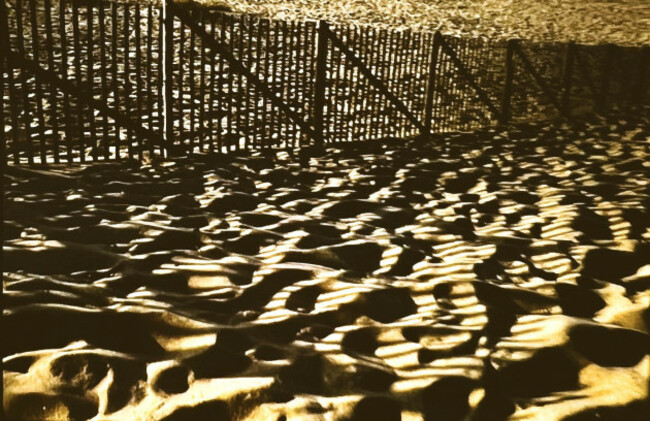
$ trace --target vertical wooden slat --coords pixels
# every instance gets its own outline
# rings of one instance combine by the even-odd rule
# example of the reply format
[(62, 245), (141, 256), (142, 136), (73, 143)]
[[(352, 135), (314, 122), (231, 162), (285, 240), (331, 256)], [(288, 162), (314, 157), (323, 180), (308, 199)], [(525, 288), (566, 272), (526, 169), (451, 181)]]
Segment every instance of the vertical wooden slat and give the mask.
[[(34, 163), (31, 125), (30, 106), (29, 95), (27, 83), (27, 75), (25, 69), (20, 70), (21, 87), (23, 98), (23, 118), (25, 127), (26, 145), (26, 151), (28, 163), (31, 165)], [(22, 0), (16, 0), (16, 15), (17, 37), (17, 44), (18, 52), (21, 56), (25, 56), (23, 29), (23, 9)]]
[(436, 68), (438, 61), (438, 57), (440, 46), (440, 32), (436, 31), (434, 35), (432, 51), (430, 57), (429, 68), (427, 82), (427, 87), (425, 105), (424, 130), (422, 134), (427, 135), (431, 134), (433, 111), (433, 103), (435, 91), (435, 82)]
[[(20, 129), (18, 105), (18, 95), (16, 91), (14, 69), (5, 54), (4, 56), (6, 60), (5, 64), (7, 69), (8, 77), (7, 81), (9, 90), (9, 102), (11, 115), (12, 139), (11, 151), (14, 164), (19, 164), (20, 152), (20, 138), (19, 133)], [(9, 48), (8, 38), (4, 48)], [(5, 8), (4, 2), (0, 7)]]
[[(398, 61), (397, 56), (400, 48), (397, 46), (398, 34), (397, 30), (391, 29), (388, 44), (389, 42), (389, 51), (388, 55), (390, 64), (389, 71), (389, 89), (397, 95), (398, 93), (397, 87), (399, 86), (397, 82), (396, 77), (398, 66)], [(396, 129), (396, 121), (399, 112), (396, 107), (392, 106), (389, 109), (389, 121), (388, 128), (390, 136), (394, 136)]]
[[(153, 85), (152, 70), (154, 66), (153, 59), (153, 8), (150, 4), (147, 8), (147, 22), (146, 26), (147, 30), (146, 41), (146, 54), (147, 58), (146, 79), (146, 90), (147, 108), (146, 112), (147, 116), (147, 128), (151, 131), (155, 130), (153, 124), (153, 104), (154, 100), (153, 97), (156, 88)], [(150, 158), (153, 158), (154, 152), (154, 142), (150, 141), (148, 142)]]
[(178, 137), (177, 139), (181, 144), (184, 143), (184, 125), (185, 115), (184, 100), (185, 102), (184, 93), (184, 80), (183, 75), (184, 71), (185, 51), (185, 40), (186, 32), (184, 24), (181, 22), (179, 26), (180, 35), (179, 36), (178, 61), (178, 73), (177, 77), (178, 81), (178, 88), (177, 86), (178, 96)]
[[(134, 7), (135, 17), (134, 15), (135, 36), (134, 40), (135, 48), (135, 58), (136, 96), (135, 94), (136, 118), (137, 123), (141, 128), (143, 119), (142, 112), (142, 98), (143, 94), (142, 81), (142, 47), (141, 24), (141, 6), (137, 3)], [(143, 142), (145, 141), (139, 136), (137, 136), (137, 155), (139, 160), (142, 160), (144, 147)]]
[[(255, 52), (256, 68), (256, 77), (259, 79), (262, 75), (262, 56), (263, 52), (262, 45), (263, 32), (262, 27), (262, 21), (258, 17), (255, 21), (256, 31), (256, 43)], [(264, 137), (264, 133), (265, 121), (256, 121), (258, 129), (255, 133), (255, 137), (253, 140), (253, 148), (257, 149), (261, 149), (261, 144)], [(254, 91), (255, 95), (254, 99), (255, 107), (255, 119), (259, 118), (262, 114), (260, 106), (264, 107), (264, 97), (260, 95), (259, 91), (256, 87)]]
[(507, 42), (505, 65), (505, 79), (500, 111), (499, 122), (500, 125), (504, 125), (508, 123), (512, 115), (511, 106), (511, 99), (515, 72), (514, 61), (514, 52), (516, 40), (512, 39)]
[[(245, 128), (246, 120), (246, 96), (244, 90), (244, 78), (241, 74), (237, 74), (237, 96), (236, 103), (238, 111), (237, 112), (237, 137), (235, 140), (235, 149), (240, 150), (240, 140), (246, 137), (246, 126)], [(240, 15), (238, 22), (239, 24), (238, 29), (237, 48), (239, 60), (243, 62), (245, 59), (244, 45), (245, 29), (245, 15)]]
[[(215, 145), (215, 136), (220, 140), (221, 128), (221, 113), (215, 114), (214, 101), (215, 103), (215, 92), (218, 87), (214, 85), (216, 80), (215, 76), (218, 70), (215, 61), (216, 52), (212, 51), (210, 53), (210, 65), (209, 98), (210, 131), (210, 151), (214, 151)], [(210, 23), (212, 30), (212, 35), (215, 39), (217, 38), (216, 19), (216, 15), (212, 14), (210, 16)], [(215, 117), (217, 122), (216, 133), (215, 132)], [(219, 81), (221, 81), (221, 75), (219, 72)], [(219, 82), (219, 88), (222, 86)], [(218, 150), (220, 153), (220, 145)]]
[(318, 33), (316, 59), (316, 65), (314, 87), (314, 128), (317, 135), (316, 142), (318, 146), (322, 146), (324, 142), (324, 117), (325, 95), (327, 72), (328, 47), (327, 32), (329, 31), (327, 21), (321, 20), (318, 25)]
[[(294, 73), (293, 71), (293, 67), (295, 63), (295, 57), (294, 57), (296, 49), (295, 43), (296, 27), (295, 21), (292, 21), (290, 24), (284, 23), (283, 28), (283, 35), (285, 38), (286, 53), (285, 57), (288, 62), (283, 67), (284, 72), (282, 77), (284, 85), (284, 97), (285, 101), (291, 109), (294, 109), (292, 98), (292, 85)], [(285, 124), (284, 146), (289, 147), (290, 143), (296, 134), (295, 131), (295, 125), (286, 119)]]
[(163, 66), (163, 72), (162, 79), (163, 91), (161, 97), (164, 103), (163, 119), (164, 125), (163, 141), (164, 143), (162, 150), (166, 157), (174, 142), (174, 107), (173, 90), (174, 72), (173, 68), (174, 62), (174, 16), (172, 6), (174, 0), (166, 0), (162, 12), (162, 17), (164, 34), (161, 46), (163, 58), (162, 62)]
[[(124, 63), (124, 98), (126, 115), (131, 116), (132, 114), (130, 94), (131, 96), (130, 69), (130, 10), (131, 4), (124, 4)], [(129, 159), (134, 159), (133, 140), (133, 134), (131, 128), (127, 126), (126, 128), (127, 134), (127, 150)]]
[[(189, 154), (192, 155), (194, 151), (195, 143), (195, 134), (196, 100), (195, 72), (196, 60), (196, 37), (194, 31), (190, 30), (189, 38), (190, 43), (188, 60), (189, 68), (189, 104), (190, 108), (189, 131)], [(196, 10), (193, 6), (190, 11), (190, 16), (193, 20), (197, 19), (196, 14)]]
[[(46, 125), (43, 104), (43, 90), (39, 78), (34, 78), (35, 92), (35, 100), (37, 108), (37, 116), (39, 127), (39, 139), (41, 163), (47, 163), (46, 138)], [(40, 66), (40, 50), (38, 29), (39, 23), (37, 20), (37, 16), (36, 1), (30, 1), (30, 21), (32, 40), (32, 49), (34, 61)]]
[[(16, 102), (16, 98), (13, 94), (13, 67), (8, 58), (8, 53), (10, 42), (7, 7), (4, 1), (0, 6), (0, 129), (0, 158), (3, 160), (0, 163), (0, 175), (4, 176), (6, 166), (9, 162), (7, 151), (7, 139), (5, 121), (5, 104), (9, 103), (11, 118), (11, 126), (13, 134), (13, 141), (16, 141), (17, 120), (14, 108), (12, 104)], [(5, 180), (0, 181), (3, 194), (0, 198), (0, 219), (4, 220), (4, 186)], [(1, 302), (4, 291), (0, 288), (0, 302)], [(2, 264), (2, 252), (0, 252), (0, 264)], [(0, 353), (5, 350), (0, 345)], [(9, 92), (5, 92), (5, 85)], [(7, 75), (5, 80), (5, 70)], [(8, 94), (8, 98), (4, 97)]]
[[(224, 139), (224, 146), (227, 151), (230, 151), (233, 143), (233, 139), (238, 136), (236, 132), (238, 130), (236, 109), (234, 105), (236, 100), (234, 91), (235, 81), (235, 73), (228, 63), (228, 74), (227, 78), (228, 88), (228, 92), (226, 105), (227, 123), (227, 133)], [(234, 18), (230, 15), (224, 15), (224, 23), (227, 27), (228, 36), (230, 41), (228, 47), (228, 52), (233, 53), (234, 49), (234, 34), (235, 30), (234, 25)], [(226, 39), (225, 37), (221, 39)]]
[[(86, 46), (87, 52), (87, 73), (88, 95), (93, 98), (94, 78), (93, 70), (94, 64), (93, 56), (94, 52), (93, 41), (94, 33), (94, 26), (93, 9), (92, 4), (88, 4), (87, 7), (86, 19), (87, 29), (87, 42)], [(88, 106), (88, 112), (89, 132), (90, 136), (93, 160), (95, 161), (98, 159), (97, 138), (94, 111), (92, 107)]]
[[(349, 141), (353, 140), (350, 129), (350, 121), (352, 117), (352, 111), (351, 109), (353, 93), (352, 82), (352, 73), (351, 73), (355, 66), (354, 66), (346, 61), (344, 68), (344, 92), (341, 117), (342, 137), (344, 141)], [(350, 25), (346, 25), (345, 32), (346, 44), (351, 47), (353, 47), (354, 43), (352, 39), (352, 29)]]
[[(250, 150), (253, 144), (254, 130), (254, 123), (252, 119), (253, 110), (252, 105), (253, 95), (252, 93), (253, 87), (251, 83), (247, 82), (245, 86), (244, 98), (245, 110), (245, 121), (246, 133), (244, 134), (245, 144), (245, 149)], [(253, 27), (252, 16), (248, 16), (245, 20), (245, 29), (244, 31), (246, 43), (242, 58), (245, 58), (246, 67), (252, 70), (253, 60), (252, 44), (253, 40)]]
[[(112, 67), (111, 71), (112, 75), (112, 81), (113, 103), (114, 109), (118, 112), (120, 111), (119, 88), (118, 79), (119, 81), (118, 65), (117, 67), (118, 59), (118, 29), (119, 7), (117, 3), (112, 3), (111, 24), (111, 43), (112, 49), (111, 53), (112, 61)], [(119, 124), (115, 122), (114, 130), (115, 136), (115, 159), (120, 160), (121, 158), (120, 152), (121, 144), (121, 130)]]
[(166, 56), (163, 52), (165, 48), (165, 14), (161, 6), (157, 8), (158, 12), (158, 36), (157, 40), (158, 44), (156, 49), (157, 55), (157, 74), (156, 78), (157, 82), (157, 90), (156, 109), (158, 129), (161, 134), (159, 148), (158, 152), (162, 158), (165, 156), (164, 148), (164, 144), (166, 136), (165, 120), (164, 115), (165, 95), (164, 84), (163, 82), (165, 78), (165, 66), (163, 62)]
[[(379, 66), (378, 72), (378, 77), (385, 85), (387, 84), (386, 71), (386, 67), (387, 41), (386, 43), (387, 32), (384, 28), (379, 31), (378, 43), (379, 41), (379, 51), (378, 49), (379, 58), (377, 62)], [(380, 98), (379, 105), (376, 110), (378, 123), (378, 136), (382, 137), (386, 136), (385, 129), (386, 129), (385, 110), (390, 106), (387, 99), (383, 94)]]
[[(382, 99), (382, 94), (378, 89), (373, 88), (372, 102), (370, 103), (369, 113), (371, 124), (370, 135), (372, 140), (377, 140), (379, 136), (378, 109), (380, 108), (380, 103)], [(372, 40), (370, 44), (370, 52), (368, 55), (368, 59), (366, 62), (369, 68), (374, 75), (379, 76), (378, 71), (379, 49), (380, 45), (379, 40), (379, 29), (372, 28)]]
[[(271, 61), (270, 63), (271, 41), (270, 35), (271, 29), (271, 23), (268, 19), (264, 19), (265, 36), (264, 55), (263, 78), (265, 83), (267, 83), (269, 78)], [(272, 126), (269, 121), (268, 107), (271, 105), (267, 98), (263, 98), (263, 103), (262, 118), (264, 126), (261, 148), (263, 149), (267, 147), (272, 133)]]
[[(56, 90), (52, 84), (50, 84), (49, 98), (50, 108), (50, 112), (53, 134), (53, 152), (54, 162), (58, 164), (60, 162), (59, 143), (58, 102)], [(55, 72), (54, 61), (53, 25), (52, 24), (52, 9), (51, 0), (44, 0), (46, 39), (48, 66), (48, 70)]]
[[(106, 104), (108, 104), (108, 93), (106, 61), (106, 29), (105, 4), (103, 3), (98, 4), (99, 10), (99, 26), (100, 48), (100, 72), (102, 96), (102, 101)], [(103, 123), (102, 139), (103, 143), (103, 156), (105, 160), (109, 160), (109, 144), (108, 140), (109, 134), (109, 125), (108, 116), (104, 115), (102, 123)]]
[[(199, 81), (199, 126), (198, 124), (199, 132), (199, 148), (202, 153), (204, 150), (204, 144), (206, 128), (205, 108), (206, 104), (205, 97), (205, 84), (206, 74), (205, 69), (207, 60), (206, 59), (206, 47), (205, 42), (201, 41), (200, 49), (201, 53), (200, 61), (201, 63)], [(208, 29), (207, 18), (206, 20), (207, 15), (204, 13), (204, 9), (200, 9), (199, 14), (199, 18), (203, 27)]]
[[(233, 118), (232, 114), (233, 82), (234, 72), (230, 69), (230, 65), (228, 65), (228, 72), (225, 76), (226, 80), (225, 83), (221, 85), (221, 91), (219, 96), (220, 102), (223, 104), (222, 109), (226, 116), (226, 126), (225, 135), (222, 142), (220, 138), (220, 151), (223, 152), (222, 145), (226, 150), (230, 150), (230, 140), (233, 135)], [(232, 54), (232, 32), (231, 17), (227, 15), (222, 15), (222, 21), (221, 40), (226, 40), (226, 36), (230, 36), (229, 50)], [(220, 61), (220, 73), (224, 75), (225, 62), (222, 58)], [(223, 94), (223, 88), (224, 84), (227, 84), (227, 95)]]
[[(81, 49), (80, 45), (79, 22), (79, 16), (77, 7), (73, 3), (72, 8), (73, 38), (74, 52), (74, 61), (76, 85), (78, 89), (82, 89), (82, 72), (80, 58)], [(84, 146), (85, 130), (82, 105), (80, 101), (76, 100), (77, 110), (76, 126), (78, 130), (75, 134), (79, 143), (80, 155), (80, 161), (85, 163), (85, 150)]]

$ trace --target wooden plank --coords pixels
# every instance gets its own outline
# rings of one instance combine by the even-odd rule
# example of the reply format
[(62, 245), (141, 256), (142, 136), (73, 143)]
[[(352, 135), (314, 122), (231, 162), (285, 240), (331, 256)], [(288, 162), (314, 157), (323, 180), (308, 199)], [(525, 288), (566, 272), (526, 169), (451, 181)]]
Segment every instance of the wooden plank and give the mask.
[[(37, 117), (39, 128), (39, 139), (41, 163), (47, 163), (46, 138), (46, 124), (44, 116), (43, 101), (44, 103), (43, 90), (40, 81), (35, 81), (35, 99), (37, 110)], [(32, 49), (34, 60), (40, 63), (40, 50), (38, 29), (39, 23), (37, 20), (37, 16), (36, 1), (30, 1), (30, 21), (32, 40)]]
[(466, 79), (466, 80), (475, 91), (481, 100), (493, 114), (498, 116), (499, 112), (483, 89), (477, 84), (473, 77), (465, 68), (458, 58), (454, 50), (446, 42), (442, 36), (441, 39), (441, 47), (454, 64), (460, 75)]
[(433, 104), (435, 89), (435, 83), (436, 67), (438, 63), (438, 56), (440, 48), (440, 39), (441, 35), (439, 31), (436, 31), (434, 36), (433, 45), (430, 57), (429, 66), (425, 104), (425, 114), (422, 135), (429, 135), (431, 131), (433, 111)]
[[(245, 149), (250, 150), (252, 147), (254, 136), (254, 123), (252, 115), (253, 111), (252, 102), (253, 98), (252, 91), (255, 88), (247, 82), (243, 91), (244, 96), (245, 114), (245, 125), (246, 131), (244, 134)], [(247, 16), (245, 20), (244, 32), (245, 36), (243, 36), (246, 44), (243, 51), (242, 59), (246, 58), (245, 62), (248, 68), (252, 68), (253, 58), (252, 46), (253, 38), (252, 16)]]
[[(233, 75), (234, 73), (230, 67), (229, 63), (225, 82), (220, 87), (220, 93), (219, 97), (220, 103), (220, 110), (225, 113), (226, 119), (226, 124), (225, 133), (220, 139), (220, 147), (219, 151), (223, 153), (222, 146), (227, 149), (229, 148), (229, 139), (231, 138), (233, 131), (232, 104), (232, 97)], [(222, 25), (221, 35), (220, 39), (225, 40), (227, 35), (232, 35), (231, 19), (226, 15), (222, 15), (221, 25)], [(223, 77), (224, 76), (226, 60), (222, 57), (220, 57), (220, 72)], [(214, 46), (211, 46), (211, 54), (215, 55), (220, 53)], [(227, 83), (227, 95), (224, 95), (223, 90), (223, 86)]]
[[(205, 106), (206, 78), (206, 45), (202, 41), (200, 44), (200, 59), (199, 90), (199, 134), (198, 138), (199, 148), (202, 153), (204, 150), (204, 146), (206, 127)], [(199, 19), (206, 28), (208, 27), (206, 18), (207, 14), (204, 14), (204, 9), (200, 9), (199, 14)]]
[[(262, 51), (263, 53), (262, 44), (263, 35), (262, 26), (262, 22), (259, 18), (255, 20), (256, 32), (256, 39), (255, 56), (257, 77), (260, 77), (262, 65)], [(253, 141), (253, 148), (261, 149), (261, 145), (263, 141), (265, 122), (263, 121), (256, 121), (257, 127)], [(264, 107), (264, 99), (260, 95), (259, 90), (255, 88), (254, 91), (255, 115), (256, 119), (263, 114), (260, 109), (260, 102)]]
[(564, 46), (563, 60), (562, 83), (563, 88), (562, 99), (562, 107), (564, 116), (569, 117), (571, 113), (570, 105), (570, 100), (573, 77), (573, 71), (574, 53), (575, 46), (573, 42), (569, 42)]
[[(61, 47), (61, 69), (65, 79), (68, 80), (68, 63), (67, 40), (66, 15), (66, 0), (59, 0), (59, 31)], [(67, 162), (71, 163), (73, 159), (72, 133), (70, 129), (71, 114), (69, 97), (67, 93), (63, 93), (64, 129), (66, 140), (66, 154)]]
[[(184, 80), (183, 75), (184, 71), (185, 51), (186, 51), (185, 42), (186, 33), (184, 25), (181, 24), (179, 29), (180, 33), (179, 37), (178, 60), (178, 69), (177, 74), (178, 84), (177, 88), (178, 94), (177, 103), (178, 101), (178, 136), (177, 140), (180, 144), (184, 144), (184, 130), (185, 110), (184, 103), (185, 99), (184, 94)], [(178, 9), (173, 9), (175, 16)], [(170, 145), (170, 147), (174, 147), (176, 145)], [(167, 8), (171, 8), (170, 4)]]
[[(265, 38), (263, 79), (264, 83), (267, 83), (269, 78), (271, 61), (270, 63), (271, 41), (270, 33), (271, 31), (271, 23), (267, 18), (263, 21), (265, 24)], [(264, 125), (264, 133), (262, 139), (262, 149), (266, 148), (271, 137), (272, 127), (269, 121), (268, 108), (273, 106), (269, 99), (263, 96), (263, 105), (262, 118)]]
[[(210, 61), (209, 92), (208, 96), (209, 100), (209, 105), (208, 110), (210, 117), (210, 130), (209, 134), (210, 142), (210, 151), (213, 152), (215, 147), (215, 137), (220, 140), (221, 136), (221, 112), (217, 117), (215, 114), (215, 109), (214, 105), (215, 101), (216, 79), (215, 75), (218, 70), (215, 61), (215, 54), (210, 53), (209, 56)], [(217, 32), (216, 27), (216, 15), (210, 13), (211, 36), (215, 37)], [(219, 83), (221, 80), (221, 75), (219, 72)], [(215, 130), (215, 116), (217, 122)], [(220, 82), (218, 87), (222, 86)], [(203, 41), (204, 45), (207, 44)]]
[(121, 112), (115, 108), (111, 108), (106, 104), (90, 96), (84, 95), (82, 90), (74, 84), (61, 78), (54, 72), (42, 68), (39, 64), (32, 60), (27, 59), (14, 52), (9, 52), (9, 57), (13, 62), (18, 64), (20, 68), (25, 69), (44, 82), (51, 83), (59, 90), (68, 92), (71, 96), (75, 96), (80, 103), (90, 108), (98, 111), (102, 115), (106, 114), (113, 119), (119, 124), (133, 131), (139, 136), (154, 141), (161, 135), (137, 124), (137, 120), (134, 120), (130, 114)]
[[(23, 118), (25, 130), (26, 144), (25, 152), (27, 155), (28, 164), (31, 165), (34, 163), (32, 138), (29, 93), (27, 83), (27, 76), (23, 69), (20, 73), (21, 88), (23, 99)], [(23, 13), (23, 9), (22, 0), (16, 0), (16, 17), (17, 39), (17, 46), (19, 53), (23, 57), (25, 54), (24, 42)]]
[[(147, 108), (146, 112), (147, 116), (147, 128), (150, 130), (154, 130), (153, 121), (153, 107), (155, 87), (153, 86), (152, 69), (154, 67), (153, 56), (153, 34), (154, 30), (153, 25), (153, 8), (150, 4), (147, 8), (147, 21), (146, 26), (147, 30), (146, 39), (146, 54), (147, 58), (146, 77), (146, 88)], [(149, 142), (148, 146), (150, 157), (153, 158), (154, 154), (154, 142)]]
[(174, 73), (173, 69), (174, 61), (174, 16), (173, 11), (170, 5), (173, 4), (173, 0), (167, 0), (163, 5), (162, 13), (163, 29), (163, 41), (161, 45), (163, 60), (163, 74), (162, 78), (163, 92), (161, 97), (164, 103), (163, 120), (163, 138), (162, 142), (164, 156), (169, 156), (169, 149), (173, 147), (175, 138), (174, 133), (174, 110), (173, 89)]
[(328, 23), (321, 19), (318, 24), (317, 46), (316, 59), (316, 66), (314, 84), (314, 109), (313, 113), (314, 127), (314, 131), (317, 137), (314, 139), (315, 145), (322, 147), (324, 140), (324, 119), (325, 93), (327, 74), (328, 46), (327, 34), (328, 28)]
[[(81, 49), (80, 45), (79, 22), (78, 8), (73, 3), (72, 8), (73, 38), (74, 54), (75, 79), (77, 84), (81, 89), (82, 83), (82, 72), (80, 60), (80, 55)], [(76, 119), (77, 123), (76, 126), (78, 130), (75, 134), (79, 143), (80, 153), (80, 161), (85, 163), (85, 150), (84, 145), (85, 131), (83, 110), (80, 102), (76, 101), (76, 108), (77, 114)]]
[[(142, 125), (143, 120), (142, 111), (142, 98), (143, 94), (142, 79), (142, 52), (141, 19), (141, 8), (139, 4), (134, 4), (134, 15), (135, 37), (134, 41), (135, 47), (135, 62), (136, 92), (135, 104), (136, 108), (136, 117), (139, 125)], [(142, 160), (144, 148), (143, 139), (139, 138), (136, 139), (137, 143), (137, 152), (138, 160)]]
[[(119, 8), (117, 3), (112, 3), (111, 24), (111, 43), (112, 49), (111, 53), (112, 61), (112, 70), (111, 68), (112, 78), (113, 106), (114, 109), (119, 111), (120, 107), (120, 95), (118, 82), (119, 76), (117, 62), (118, 64), (118, 28)], [(120, 161), (121, 157), (120, 155), (121, 141), (121, 130), (119, 125), (115, 122), (114, 132), (115, 134), (115, 159)]]
[(515, 53), (519, 56), (526, 71), (528, 71), (533, 77), (538, 86), (541, 88), (544, 94), (551, 103), (561, 114), (562, 108), (557, 99), (552, 93), (550, 88), (541, 76), (536, 70), (525, 53), (522, 49), (520, 43), (516, 42), (515, 44)]
[[(130, 36), (130, 4), (124, 4), (124, 30), (123, 34), (124, 36), (123, 40), (124, 44), (124, 95), (125, 111), (128, 115), (132, 115), (131, 103), (130, 94), (131, 96), (130, 69), (130, 42), (129, 44)], [(133, 140), (133, 131), (131, 127), (126, 126), (127, 134), (127, 150), (129, 159), (134, 159)], [(117, 154), (121, 153), (118, 149)]]
[[(100, 71), (101, 89), (102, 93), (101, 97), (103, 102), (107, 104), (108, 102), (108, 90), (106, 64), (106, 32), (105, 25), (106, 27), (105, 4), (101, 2), (98, 6), (99, 10), (98, 16), (99, 20), (100, 53)], [(102, 138), (103, 142), (103, 156), (105, 160), (108, 160), (110, 155), (108, 137), (109, 139), (109, 124), (108, 117), (105, 115), (102, 122), (103, 124)]]
[[(5, 119), (5, 104), (9, 101), (10, 114), (13, 117), (10, 123), (14, 141), (15, 143), (17, 129), (14, 106), (16, 99), (13, 94), (13, 69), (8, 59), (7, 50), (9, 50), (10, 40), (9, 32), (8, 15), (6, 5), (3, 1), (0, 5), (0, 126), (2, 129), (0, 132), (0, 156), (3, 160), (0, 163), (0, 176), (4, 176), (9, 159), (7, 153), (7, 141)], [(3, 193), (0, 197), (0, 219), (4, 222), (4, 186), (5, 181), (3, 177), (2, 183), (3, 189)], [(5, 85), (8, 90), (8, 101), (5, 100)], [(2, 298), (4, 291), (0, 288), (0, 303)], [(2, 263), (2, 252), (0, 252), (0, 266)], [(7, 81), (5, 81), (5, 70), (7, 73)]]
[[(88, 95), (93, 96), (94, 80), (94, 61), (93, 57), (94, 51), (94, 27), (93, 8), (90, 3), (86, 8), (87, 44), (86, 42), (87, 65), (87, 73)], [(88, 109), (88, 116), (89, 130), (93, 160), (97, 161), (98, 157), (97, 140), (96, 127), (94, 113), (92, 109)]]
[[(60, 147), (59, 142), (58, 105), (57, 92), (51, 84), (50, 86), (49, 94), (50, 112), (50, 121), (52, 122), (53, 140), (53, 157), (56, 164), (60, 163), (60, 155), (59, 151)], [(54, 31), (52, 23), (52, 7), (51, 0), (45, 0), (44, 3), (46, 40), (48, 69), (54, 72), (54, 48), (53, 35)]]
[[(189, 69), (189, 105), (190, 109), (189, 130), (189, 155), (194, 154), (196, 131), (195, 129), (196, 125), (196, 89), (195, 78), (196, 56), (196, 37), (194, 32), (190, 31), (189, 38), (189, 55), (188, 59)], [(197, 19), (195, 11), (197, 10), (192, 6), (190, 9), (190, 16), (193, 20)]]

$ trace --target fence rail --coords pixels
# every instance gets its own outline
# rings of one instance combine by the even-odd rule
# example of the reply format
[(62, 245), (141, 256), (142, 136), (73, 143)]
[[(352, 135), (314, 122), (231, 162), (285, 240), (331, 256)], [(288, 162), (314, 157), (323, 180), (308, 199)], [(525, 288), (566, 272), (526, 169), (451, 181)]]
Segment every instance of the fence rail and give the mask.
[(407, 136), (453, 130), (468, 130), (511, 121), (534, 120), (598, 112), (644, 104), (648, 101), (649, 48), (563, 44), (538, 44), (516, 40), (505, 41), (457, 38), (429, 32), (402, 31), (304, 21), (288, 22), (234, 14), (186, 3), (126, 2), (103, 0), (5, 0), (0, 5), (2, 57), (2, 108), (4, 159), (14, 164), (29, 164), (134, 159), (212, 151), (223, 153), (241, 149), (290, 148), (313, 143), (334, 143)]

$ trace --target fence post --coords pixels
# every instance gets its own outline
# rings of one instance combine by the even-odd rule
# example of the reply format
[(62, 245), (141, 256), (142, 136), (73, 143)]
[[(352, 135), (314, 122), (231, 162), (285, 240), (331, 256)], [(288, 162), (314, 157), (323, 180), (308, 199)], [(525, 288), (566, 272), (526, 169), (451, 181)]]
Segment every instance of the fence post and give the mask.
[(324, 142), (324, 121), (325, 89), (326, 85), (327, 69), (328, 39), (329, 26), (325, 20), (320, 20), (318, 26), (318, 34), (315, 79), (314, 108), (314, 129), (316, 137), (316, 142), (317, 146), (322, 146)]
[(168, 156), (170, 148), (173, 146), (173, 75), (173, 28), (174, 16), (172, 10), (173, 0), (163, 0), (163, 41), (162, 55), (163, 55), (163, 76), (164, 93), (163, 97), (164, 109), (164, 121), (163, 140), (164, 144), (161, 150), (163, 153), (164, 157)]
[(431, 132), (433, 109), (433, 101), (436, 87), (435, 86), (435, 70), (437, 66), (438, 58), (440, 47), (440, 41), (441, 35), (439, 31), (436, 31), (434, 37), (429, 70), (425, 103), (425, 113), (424, 128), (422, 134), (428, 136)]
[(505, 65), (505, 79), (501, 105), (501, 112), (499, 118), (499, 125), (504, 125), (509, 122), (511, 115), (511, 101), (514, 73), (514, 60), (513, 62), (515, 46), (517, 42), (514, 38), (507, 41)]
[(563, 61), (563, 73), (562, 77), (563, 89), (563, 93), (561, 105), (563, 114), (567, 117), (570, 117), (571, 113), (570, 104), (570, 98), (572, 86), (574, 50), (575, 46), (574, 42), (569, 42), (565, 47)]
[(609, 92), (612, 69), (612, 63), (614, 54), (614, 50), (616, 47), (612, 44), (608, 44), (606, 47), (605, 56), (603, 66), (603, 71), (599, 106), (601, 113), (606, 113), (609, 106)]

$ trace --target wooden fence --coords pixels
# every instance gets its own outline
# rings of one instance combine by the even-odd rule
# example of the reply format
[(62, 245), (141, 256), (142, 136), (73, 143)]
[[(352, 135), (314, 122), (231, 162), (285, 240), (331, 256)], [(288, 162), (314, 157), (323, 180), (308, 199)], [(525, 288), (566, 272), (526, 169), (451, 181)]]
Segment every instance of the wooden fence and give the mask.
[(432, 132), (465, 130), (523, 120), (536, 120), (626, 108), (648, 102), (650, 85), (647, 79), (650, 55), (647, 48), (626, 48), (609, 45), (590, 46), (456, 38), (430, 32), (402, 31), (304, 21), (288, 22), (234, 14), (188, 4), (137, 3), (102, 0), (8, 0), (0, 5), (2, 60), (2, 145), (6, 145), (5, 160), (14, 164), (80, 162), (108, 160), (270, 148), (291, 148), (314, 143), (334, 143), (410, 136)]

